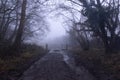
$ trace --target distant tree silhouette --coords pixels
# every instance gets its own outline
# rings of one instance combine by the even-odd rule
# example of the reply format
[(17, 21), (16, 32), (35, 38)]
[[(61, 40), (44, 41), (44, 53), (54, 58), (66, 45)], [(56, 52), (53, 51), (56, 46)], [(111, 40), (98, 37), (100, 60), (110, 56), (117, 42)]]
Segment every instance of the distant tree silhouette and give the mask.
[[(81, 32), (79, 28), (82, 26), (78, 25), (76, 24), (78, 23), (72, 23), (74, 24), (70, 30), (68, 32), (72, 38), (76, 40), (79, 44), (81, 47), (81, 49), (85, 50), (89, 50), (90, 46), (89, 45), (89, 41), (88, 37), (87, 32), (83, 30)], [(78, 26), (78, 27), (77, 28), (77, 26)]]

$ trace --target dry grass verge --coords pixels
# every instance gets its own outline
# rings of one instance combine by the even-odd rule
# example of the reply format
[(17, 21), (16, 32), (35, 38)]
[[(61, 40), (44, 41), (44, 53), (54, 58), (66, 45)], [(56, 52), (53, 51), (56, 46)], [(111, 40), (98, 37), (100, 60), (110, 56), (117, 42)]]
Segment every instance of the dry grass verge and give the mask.
[(95, 74), (95, 77), (99, 80), (120, 80), (120, 75), (119, 77), (120, 73), (120, 53), (109, 54), (109, 55), (104, 54), (104, 50), (94, 49), (95, 50), (85, 51), (81, 51), (78, 49), (74, 50), (76, 49), (72, 50), (72, 51), (75, 55), (75, 59), (76, 63), (77, 66), (81, 66), (82, 65), (86, 67), (84, 68), (87, 68), (94, 76)]
[(19, 52), (19, 56), (15, 56), (11, 58), (7, 59), (4, 59), (0, 58), (0, 80), (16, 80), (21, 76), (23, 72), (31, 66), (35, 61), (39, 59), (44, 55), (45, 55), (45, 52), (43, 48), (41, 47), (39, 47), (34, 45), (30, 45), (20, 53)]

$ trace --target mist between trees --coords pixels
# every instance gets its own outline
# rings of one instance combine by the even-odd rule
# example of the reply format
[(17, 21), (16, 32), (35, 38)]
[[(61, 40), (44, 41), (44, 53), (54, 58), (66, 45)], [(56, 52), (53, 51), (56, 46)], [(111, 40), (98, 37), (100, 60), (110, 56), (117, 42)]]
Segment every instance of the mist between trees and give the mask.
[[(94, 45), (92, 44), (98, 43), (95, 45), (99, 48), (101, 48), (105, 49), (106, 54), (107, 53), (116, 52), (120, 49), (119, 43), (120, 45), (120, 26), (119, 22), (120, 16), (119, 17), (120, 1), (118, 0), (66, 0), (70, 3), (68, 4), (63, 3), (59, 5), (60, 11), (61, 9), (61, 13), (60, 15), (64, 16), (66, 21), (65, 23), (66, 23), (68, 33), (72, 36), (70, 37), (74, 39), (72, 40), (75, 40), (80, 44), (82, 49), (84, 50), (88, 50)], [(99, 47), (98, 46), (99, 44)]]
[(46, 31), (48, 30), (47, 23), (45, 20), (45, 15), (43, 15), (44, 11), (43, 6), (45, 1), (33, 0), (0, 0), (0, 51), (1, 55), (2, 53), (6, 55), (7, 55), (7, 53), (10, 55), (15, 52), (18, 51), (21, 46), (25, 40), (30, 39), (30, 38), (36, 36), (39, 32), (39, 37), (43, 37)]
[[(120, 75), (120, 57), (119, 59), (120, 53), (120, 18), (120, 0), (0, 0), (0, 66), (0, 80), (15, 80), (22, 75), (24, 71), (28, 68), (37, 60), (44, 56), (49, 50), (47, 49), (53, 48), (62, 47), (62, 50), (67, 52), (69, 46), (71, 50), (68, 51), (69, 52), (74, 54), (76, 65), (81, 66), (83, 61), (83, 66), (85, 66), (97, 77), (95, 78), (100, 78), (97, 80), (120, 80), (119, 73)], [(45, 44), (46, 46), (46, 50), (39, 46), (36, 46), (37, 42), (42, 40), (36, 40), (36, 44), (32, 45), (31, 44), (26, 44), (27, 40), (43, 38), (47, 33), (49, 30), (48, 21), (46, 17), (49, 17), (50, 15), (55, 16), (53, 17), (57, 18), (56, 22), (62, 19), (63, 21), (63, 26), (68, 34), (64, 36), (61, 36), (64, 38), (60, 39), (59, 38), (52, 42), (48, 39), (51, 46), (47, 45), (49, 44)], [(119, 53), (117, 54), (110, 54), (112, 53)], [(56, 49), (55, 51), (61, 51)], [(99, 77), (105, 77), (104, 79)], [(59, 26), (58, 29), (60, 29)]]
[[(73, 0), (61, 1), (63, 2), (58, 1), (55, 4), (54, 0), (27, 0), (0, 0), (0, 51), (1, 53), (5, 53), (9, 51), (12, 53), (16, 50), (16, 51), (19, 50), (20, 46), (23, 44), (24, 40), (31, 39), (29, 38), (36, 36), (40, 32), (39, 37), (42, 37), (46, 32), (48, 28), (47, 21), (45, 17), (47, 12), (48, 13), (52, 12), (58, 15), (61, 15), (65, 22), (64, 23), (64, 27), (67, 27), (66, 30), (69, 34), (71, 38), (71, 44), (76, 42), (80, 45), (83, 50), (89, 50), (91, 46), (105, 49), (106, 53), (114, 52), (118, 52), (120, 48), (119, 43), (120, 43), (120, 39), (119, 34), (120, 36), (119, 21), (119, 8), (120, 4), (119, 0)], [(55, 8), (52, 10), (50, 5), (54, 5)], [(47, 9), (45, 11), (45, 9), (47, 5)]]

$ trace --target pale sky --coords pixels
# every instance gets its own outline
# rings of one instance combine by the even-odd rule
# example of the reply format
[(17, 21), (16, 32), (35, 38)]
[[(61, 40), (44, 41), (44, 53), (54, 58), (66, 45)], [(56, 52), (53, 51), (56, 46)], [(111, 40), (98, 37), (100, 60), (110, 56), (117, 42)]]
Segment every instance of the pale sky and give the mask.
[(63, 23), (61, 19), (59, 18), (52, 17), (48, 19), (50, 32), (48, 32), (47, 38), (53, 38), (61, 36), (64, 36), (66, 33), (64, 26), (63, 28)]

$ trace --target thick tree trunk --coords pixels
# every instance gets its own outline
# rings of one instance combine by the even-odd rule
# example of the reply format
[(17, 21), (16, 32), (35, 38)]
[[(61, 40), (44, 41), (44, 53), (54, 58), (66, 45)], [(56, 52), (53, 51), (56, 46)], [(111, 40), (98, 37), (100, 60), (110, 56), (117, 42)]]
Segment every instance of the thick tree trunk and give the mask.
[(21, 42), (24, 29), (25, 25), (25, 21), (26, 13), (26, 8), (27, 0), (23, 0), (21, 12), (21, 17), (19, 26), (15, 40), (12, 47), (15, 47), (13, 48), (17, 49), (21, 46)]

